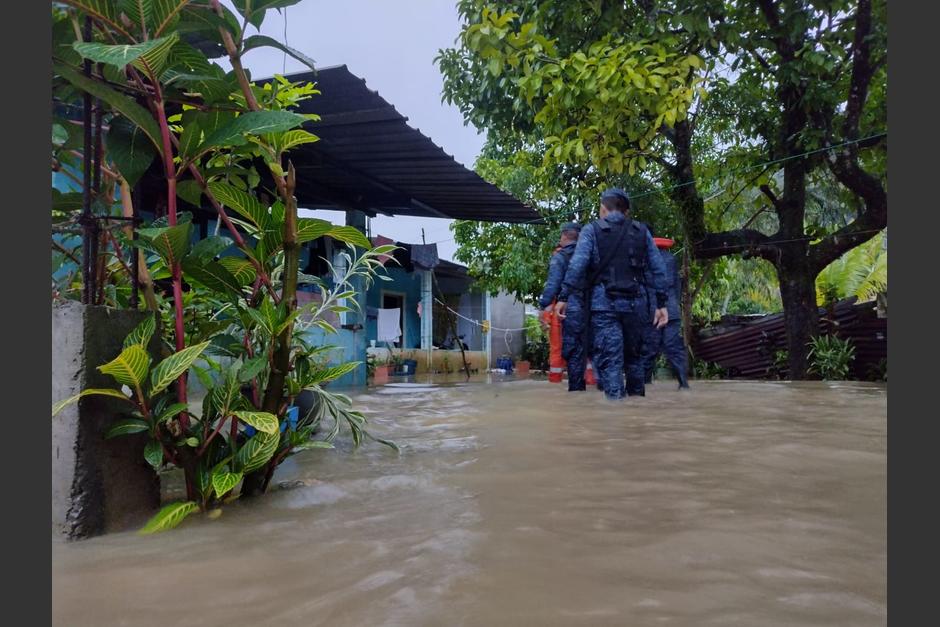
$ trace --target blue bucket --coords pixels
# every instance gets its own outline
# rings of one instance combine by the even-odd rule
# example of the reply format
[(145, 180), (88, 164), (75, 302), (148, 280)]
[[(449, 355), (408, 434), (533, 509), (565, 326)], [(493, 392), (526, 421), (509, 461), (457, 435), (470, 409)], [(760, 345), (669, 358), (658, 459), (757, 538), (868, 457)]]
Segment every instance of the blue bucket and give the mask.
[(501, 357), (497, 359), (496, 364), (497, 368), (504, 370), (508, 374), (512, 373), (513, 369), (513, 363), (511, 357)]

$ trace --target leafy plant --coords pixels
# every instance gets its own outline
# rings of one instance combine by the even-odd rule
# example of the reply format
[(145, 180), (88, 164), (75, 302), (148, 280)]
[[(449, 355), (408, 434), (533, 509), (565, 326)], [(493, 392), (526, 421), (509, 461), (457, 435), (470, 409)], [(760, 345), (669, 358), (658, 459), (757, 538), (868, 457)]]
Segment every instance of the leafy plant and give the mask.
[(695, 378), (702, 379), (721, 379), (727, 377), (727, 370), (718, 364), (701, 360), (697, 358), (693, 360), (692, 368)]
[(541, 325), (537, 316), (529, 316), (527, 315), (525, 319), (525, 344), (523, 350), (523, 359), (529, 361), (532, 369), (548, 371), (549, 358), (549, 344), (547, 335)]
[[(127, 306), (132, 257), (137, 256), (146, 307), (154, 314), (128, 337), (121, 353), (99, 369), (115, 379), (115, 388), (89, 390), (55, 405), (53, 411), (92, 393), (120, 398), (128, 404), (129, 416), (112, 425), (108, 437), (146, 432), (150, 438), (144, 457), (155, 469), (167, 464), (182, 468), (186, 481), (186, 502), (163, 508), (144, 531), (171, 529), (197, 509), (205, 510), (236, 495), (247, 496), (265, 491), (277, 466), (288, 456), (308, 448), (329, 448), (343, 427), (357, 446), (371, 437), (365, 429), (365, 419), (346, 396), (329, 393), (322, 387), (360, 366), (357, 362), (327, 366), (327, 346), (312, 346), (301, 332), (312, 327), (335, 333), (326, 315), (359, 310), (353, 285), (369, 286), (381, 267), (379, 258), (395, 247), (374, 248), (359, 230), (297, 215), (296, 174), (288, 152), (318, 138), (301, 126), (317, 117), (291, 111), (298, 103), (319, 93), (311, 83), (294, 84), (280, 76), (262, 87), (252, 83), (240, 60), (245, 51), (271, 45), (309, 64), (311, 60), (267, 37), (247, 34), (248, 25), (259, 29), (267, 10), (294, 5), (298, 0), (235, 3), (235, 13), (217, 2), (139, 0), (135, 2), (67, 0), (53, 7), (53, 85), (57, 114), (53, 127), (53, 166), (82, 190), (59, 196), (52, 212), (62, 233), (83, 233), (77, 207), (95, 196), (98, 216), (130, 218), (135, 211), (129, 188), (156, 162), (162, 171), (165, 215), (138, 229), (127, 220), (115, 234), (105, 219), (98, 250), (112, 250), (95, 265), (93, 255), (80, 259), (60, 241), (60, 255), (81, 263), (82, 273), (90, 266), (98, 280), (81, 293), (86, 302)], [(350, 251), (340, 253), (341, 271), (329, 263), (333, 282), (299, 272), (300, 246), (323, 236), (348, 245)], [(219, 233), (193, 244), (192, 215), (178, 209), (179, 198), (198, 206), (206, 200), (219, 217)], [(286, 411), (303, 390), (314, 394), (316, 409), (291, 426)], [(320, 302), (299, 309), (296, 294), (300, 283), (315, 283), (323, 297)], [(104, 134), (104, 150), (78, 143), (75, 126)], [(200, 411), (193, 411), (188, 401), (192, 373), (206, 391)], [(273, 184), (273, 197), (260, 194), (260, 166)], [(224, 51), (231, 71), (211, 60), (204, 50)], [(325, 440), (310, 439), (323, 420), (333, 420)], [(145, 345), (155, 335), (161, 356), (154, 365)], [(93, 187), (74, 175), (91, 165)], [(81, 125), (73, 124), (76, 108), (85, 112)], [(87, 104), (99, 101), (94, 120)], [(107, 277), (101, 266), (118, 269)]]
[(878, 381), (887, 382), (887, 358), (885, 357), (880, 359), (876, 363), (869, 365), (868, 372), (869, 378), (874, 381)]
[(788, 351), (784, 350), (778, 350), (774, 352), (769, 374), (772, 378), (779, 379), (783, 379), (787, 368), (788, 358)]
[(841, 339), (834, 335), (824, 335), (813, 339), (810, 344), (809, 356), (811, 365), (811, 372), (826, 380), (845, 380), (848, 376), (850, 368), (855, 356), (855, 348), (850, 339)]

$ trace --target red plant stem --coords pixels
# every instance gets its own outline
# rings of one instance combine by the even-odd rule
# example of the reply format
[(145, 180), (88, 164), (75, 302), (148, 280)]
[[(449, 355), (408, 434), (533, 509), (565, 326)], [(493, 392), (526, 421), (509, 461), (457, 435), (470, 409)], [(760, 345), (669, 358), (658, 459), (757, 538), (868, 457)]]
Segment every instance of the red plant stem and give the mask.
[[(248, 246), (234, 225), (221, 205), (211, 192), (205, 179), (194, 164), (190, 163), (189, 169), (197, 183), (210, 201), (226, 228), (232, 233), (236, 246), (248, 254)], [(270, 293), (275, 304), (279, 304), (280, 298), (260, 262), (248, 255), (248, 260), (255, 267), (256, 273)]]
[[(154, 104), (157, 120), (160, 126), (164, 160), (165, 174), (167, 181), (167, 202), (168, 222), (171, 227), (177, 225), (177, 208), (176, 175), (173, 159), (173, 145), (170, 131), (163, 103), (160, 99), (156, 99)], [(174, 259), (172, 265), (172, 276), (176, 342), (176, 352), (181, 351), (185, 346), (185, 338), (182, 287), (182, 276), (180, 260)], [(178, 378), (177, 397), (179, 403), (187, 404), (186, 373), (184, 373)], [(180, 414), (179, 423), (184, 432), (189, 428), (189, 415), (185, 411)]]
[[(213, 431), (205, 441), (198, 451), (196, 456), (201, 456), (205, 451), (211, 442), (221, 430), (222, 427), (226, 421), (229, 417), (225, 416), (221, 416), (216, 426)], [(231, 416), (232, 420), (235, 420), (234, 416)]]
[(120, 247), (115, 237), (109, 230), (104, 230), (105, 239), (109, 240), (115, 253), (116, 257), (133, 282), (134, 273), (125, 261), (121, 252)]
[(238, 419), (233, 416), (231, 420), (230, 442), (230, 446), (233, 453), (236, 451), (236, 441), (238, 430)]

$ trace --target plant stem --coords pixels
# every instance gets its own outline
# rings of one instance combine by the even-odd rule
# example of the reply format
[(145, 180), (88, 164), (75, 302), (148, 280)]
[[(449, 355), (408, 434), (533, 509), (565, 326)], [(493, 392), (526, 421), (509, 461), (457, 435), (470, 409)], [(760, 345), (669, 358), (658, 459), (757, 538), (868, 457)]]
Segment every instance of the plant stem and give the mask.
[[(167, 208), (168, 222), (171, 227), (177, 225), (177, 211), (176, 172), (173, 160), (173, 144), (165, 110), (162, 101), (158, 99), (154, 102), (157, 120), (160, 126), (167, 188)], [(174, 258), (172, 268), (172, 279), (174, 303), (175, 333), (175, 344), (177, 353), (185, 348), (185, 338), (182, 287), (182, 275), (180, 261)], [(177, 397), (179, 403), (187, 404), (186, 373), (184, 373), (178, 378)], [(185, 411), (180, 414), (179, 422), (184, 432), (189, 428), (189, 414)]]

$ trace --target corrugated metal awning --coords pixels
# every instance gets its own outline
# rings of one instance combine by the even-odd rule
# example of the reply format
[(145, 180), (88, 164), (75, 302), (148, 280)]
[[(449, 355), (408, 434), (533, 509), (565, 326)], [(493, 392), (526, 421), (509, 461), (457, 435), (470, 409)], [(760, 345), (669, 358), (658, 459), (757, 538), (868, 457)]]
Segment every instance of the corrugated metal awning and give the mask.
[(420, 131), (409, 126), (404, 116), (344, 66), (287, 75), (288, 80), (315, 82), (321, 94), (302, 102), (300, 112), (320, 114), (320, 121), (307, 123), (304, 128), (320, 137), (320, 141), (292, 150), (291, 159), (298, 173), (297, 195), (300, 206), (306, 208), (358, 209), (370, 214), (403, 215), (501, 222), (535, 222), (540, 220), (539, 214), (511, 195), (502, 191), (459, 163)]

